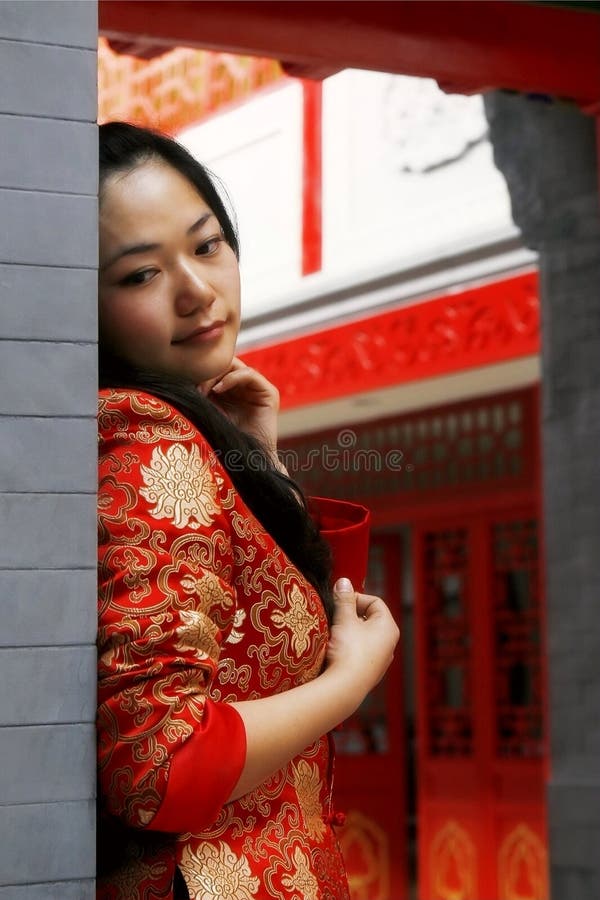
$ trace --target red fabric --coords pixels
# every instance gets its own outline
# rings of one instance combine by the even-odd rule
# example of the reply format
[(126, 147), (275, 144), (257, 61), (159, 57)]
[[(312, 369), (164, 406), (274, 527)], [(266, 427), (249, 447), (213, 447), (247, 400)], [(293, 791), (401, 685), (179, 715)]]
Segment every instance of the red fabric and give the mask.
[(363, 591), (367, 570), (370, 527), (370, 511), (363, 506), (349, 502), (326, 498), (310, 497), (309, 502), (309, 510), (323, 537), (329, 545), (332, 553), (333, 562), (332, 583), (341, 577), (349, 578), (356, 590)]
[[(218, 665), (222, 643), (232, 631), (238, 602), (235, 587), (230, 583), (231, 549), (214, 558), (211, 566), (204, 565), (193, 556), (205, 521), (216, 534), (227, 528), (223, 511), (216, 501), (217, 486), (210, 469), (212, 453), (206, 442), (191, 446), (195, 430), (184, 420), (172, 422), (172, 414), (156, 399), (137, 394), (134, 402), (114, 406), (100, 421), (99, 546), (99, 779), (108, 812), (135, 828), (148, 828), (164, 802), (174, 760), (190, 739), (207, 744), (206, 752), (210, 760), (214, 738), (228, 723), (237, 739), (242, 722), (231, 708), (207, 718), (206, 705)], [(209, 816), (218, 813), (240, 775), (244, 761), (237, 740), (233, 753), (222, 756), (218, 778), (200, 779), (208, 785), (202, 805), (185, 805), (186, 831), (208, 823)], [(197, 478), (199, 497), (178, 495), (192, 479)], [(211, 538), (207, 532), (203, 544), (210, 546)]]
[[(205, 703), (203, 720), (192, 736), (173, 757), (169, 771), (169, 777), (164, 798), (158, 811), (148, 827), (155, 830), (169, 832), (200, 831), (215, 821), (225, 801), (231, 793), (236, 784), (244, 764), (246, 751), (246, 737), (242, 719), (231, 705), (209, 701)], [(203, 772), (211, 772), (210, 780), (200, 776)]]
[(99, 407), (99, 677), (98, 698), (100, 846), (106, 848), (96, 891), (101, 900), (172, 899), (175, 867), (182, 873), (191, 897), (229, 897), (244, 900), (293, 900), (300, 895), (320, 900), (349, 900), (341, 854), (326, 815), (331, 805), (331, 763), (328, 737), (323, 736), (257, 789), (232, 802), (227, 801), (244, 765), (245, 737), (242, 722), (231, 704), (283, 692), (317, 677), (324, 665), (328, 636), (326, 617), (317, 593), (250, 512), (202, 434), (170, 405), (140, 391), (101, 391)]

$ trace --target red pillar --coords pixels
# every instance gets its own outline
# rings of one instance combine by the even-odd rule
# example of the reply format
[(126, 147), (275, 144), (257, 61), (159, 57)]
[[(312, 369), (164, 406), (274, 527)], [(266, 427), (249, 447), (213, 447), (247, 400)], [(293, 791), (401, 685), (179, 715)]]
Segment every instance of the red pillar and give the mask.
[(322, 265), (322, 82), (303, 80), (303, 177), (302, 218), (302, 274), (306, 275), (319, 271)]

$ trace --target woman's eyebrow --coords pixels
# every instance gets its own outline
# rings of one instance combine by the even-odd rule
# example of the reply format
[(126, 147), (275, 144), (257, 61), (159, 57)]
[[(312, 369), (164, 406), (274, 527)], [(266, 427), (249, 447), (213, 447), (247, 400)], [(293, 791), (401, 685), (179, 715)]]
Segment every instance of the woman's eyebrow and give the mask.
[[(120, 259), (124, 257), (148, 252), (159, 249), (161, 245), (158, 243), (143, 243), (124, 246), (121, 248), (100, 267), (100, 272), (107, 269)], [(207, 221), (215, 215), (211, 212), (207, 211), (187, 229), (186, 234), (188, 237), (204, 226)]]
[(148, 252), (159, 248), (161, 244), (155, 243), (146, 243), (126, 246), (121, 248), (101, 266), (100, 265), (99, 271), (103, 271), (109, 268), (120, 259), (127, 256)]
[(208, 220), (215, 215), (211, 211), (207, 211), (187, 230), (186, 234), (189, 236), (202, 227)]

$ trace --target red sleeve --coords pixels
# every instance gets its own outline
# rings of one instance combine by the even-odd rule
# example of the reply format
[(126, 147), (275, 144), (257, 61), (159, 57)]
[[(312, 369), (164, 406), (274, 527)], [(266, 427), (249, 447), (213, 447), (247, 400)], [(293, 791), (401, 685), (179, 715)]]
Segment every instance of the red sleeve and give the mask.
[(202, 830), (214, 821), (238, 780), (245, 761), (246, 746), (243, 722), (232, 706), (210, 700), (210, 686), (217, 668), (221, 645), (233, 626), (238, 601), (231, 580), (232, 556), (228, 517), (224, 509), (231, 494), (209, 445), (188, 421), (163, 402), (137, 391), (102, 392), (99, 415), (100, 447), (99, 470), (99, 781), (104, 807), (130, 826), (176, 832)]
[(312, 497), (308, 499), (309, 510), (322, 536), (328, 543), (332, 552), (333, 562), (332, 582), (335, 582), (340, 576), (349, 578), (356, 590), (362, 591), (367, 570), (370, 524), (370, 511), (363, 506), (349, 502), (325, 498)]
[[(166, 832), (179, 832), (200, 830), (217, 818), (225, 801), (230, 795), (237, 782), (245, 761), (246, 737), (242, 719), (232, 706), (207, 700), (205, 704), (202, 724), (174, 755), (170, 767), (166, 791), (162, 803), (149, 828)], [(190, 821), (194, 822), (194, 827), (190, 827)]]

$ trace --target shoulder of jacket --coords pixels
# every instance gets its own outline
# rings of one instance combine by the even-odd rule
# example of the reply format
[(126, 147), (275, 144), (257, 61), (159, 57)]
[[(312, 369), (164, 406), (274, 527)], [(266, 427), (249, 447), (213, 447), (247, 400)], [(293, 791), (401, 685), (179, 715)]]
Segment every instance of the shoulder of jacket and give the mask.
[(172, 405), (150, 393), (136, 389), (110, 388), (100, 390), (98, 400), (98, 424), (99, 438), (101, 442), (115, 438), (119, 440), (140, 440), (144, 443), (153, 443), (162, 439), (174, 441), (204, 441), (203, 437), (196, 427)]
[(182, 417), (180, 412), (167, 402), (148, 392), (131, 388), (105, 388), (98, 391), (98, 410), (99, 414), (119, 411), (133, 414), (140, 417), (161, 420), (177, 416)]

